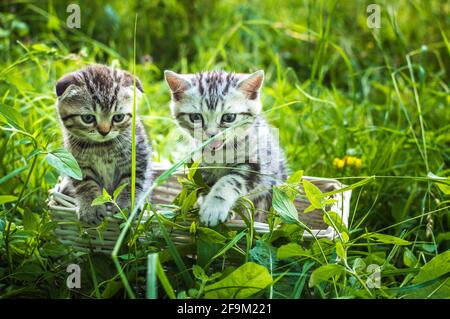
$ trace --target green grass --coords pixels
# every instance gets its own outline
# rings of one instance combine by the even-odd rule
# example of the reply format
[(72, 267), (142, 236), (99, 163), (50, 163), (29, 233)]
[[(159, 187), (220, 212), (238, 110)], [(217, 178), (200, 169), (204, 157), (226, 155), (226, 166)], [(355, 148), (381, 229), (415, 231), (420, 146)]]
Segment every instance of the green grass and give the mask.
[[(8, 1), (0, 6), (0, 299), (35, 296), (59, 298), (197, 298), (212, 297), (315, 298), (449, 298), (450, 180), (450, 98), (448, 69), (450, 65), (449, 5), (445, 1), (381, 1), (381, 29), (368, 30), (366, 7), (371, 1), (286, 1), (281, 5), (276, 1), (196, 1), (193, 6), (190, 1), (81, 1), (81, 30), (66, 28), (66, 4), (62, 1)], [(176, 165), (156, 181), (161, 184), (189, 159), (185, 143), (170, 116), (168, 105), (170, 96), (162, 75), (164, 68), (186, 73), (219, 68), (231, 71), (249, 72), (264, 68), (266, 75), (262, 98), (266, 116), (279, 132), (292, 172), (303, 170), (305, 175), (336, 178), (348, 185), (358, 183), (353, 191), (348, 229), (340, 229), (345, 235), (331, 241), (321, 239), (306, 243), (299, 234), (302, 227), (289, 210), (289, 195), (283, 187), (270, 225), (283, 224), (282, 229), (263, 236), (256, 235), (250, 227), (235, 233), (223, 226), (209, 230), (196, 223), (187, 229), (178, 223), (183, 217), (197, 214), (188, 199), (189, 194), (204, 189), (194, 173), (184, 181), (184, 189), (171, 210), (179, 216), (174, 220), (157, 215), (164, 238), (154, 237), (149, 223), (136, 229), (128, 219), (115, 248), (114, 257), (76, 252), (60, 244), (52, 232), (56, 225), (50, 218), (46, 203), (49, 189), (56, 183), (59, 171), (47, 161), (47, 155), (63, 147), (55, 107), (54, 85), (59, 76), (94, 62), (117, 66), (136, 73), (144, 84), (145, 97), (138, 109), (152, 141), (155, 161), (168, 161)], [(66, 289), (67, 264), (78, 263), (84, 269), (81, 289)], [(381, 266), (381, 289), (371, 289), (367, 285), (369, 263)], [(175, 227), (192, 234), (192, 243), (182, 246), (174, 243), (169, 234)], [(361, 165), (337, 165), (346, 155), (361, 159)], [(229, 287), (230, 277), (240, 283), (240, 287)], [(337, 228), (340, 221), (330, 218)]]

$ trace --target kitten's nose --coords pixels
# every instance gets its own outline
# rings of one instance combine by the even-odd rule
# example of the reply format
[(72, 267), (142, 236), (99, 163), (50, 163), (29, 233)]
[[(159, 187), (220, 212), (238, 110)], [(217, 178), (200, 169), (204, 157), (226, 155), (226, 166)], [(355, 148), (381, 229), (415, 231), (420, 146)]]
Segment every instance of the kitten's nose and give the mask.
[(106, 124), (107, 125), (103, 124), (99, 124), (98, 127), (98, 131), (102, 136), (106, 136), (110, 131), (111, 127), (110, 126)]
[(209, 137), (213, 137), (219, 133), (219, 130), (217, 129), (211, 129), (209, 128), (205, 130), (205, 134)]

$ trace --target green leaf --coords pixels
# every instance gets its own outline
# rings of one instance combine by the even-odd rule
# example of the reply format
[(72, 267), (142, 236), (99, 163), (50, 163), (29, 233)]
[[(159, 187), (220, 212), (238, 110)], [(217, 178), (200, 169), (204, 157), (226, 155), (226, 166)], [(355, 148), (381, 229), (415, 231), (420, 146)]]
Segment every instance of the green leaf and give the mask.
[(304, 249), (304, 248), (299, 245), (295, 243), (289, 243), (278, 248), (277, 253), (278, 260), (279, 259), (285, 259), (294, 257), (309, 256), (309, 251)]
[(159, 260), (159, 256), (158, 253), (152, 253), (147, 255), (147, 280), (146, 284), (147, 288), (146, 291), (146, 295), (147, 299), (157, 299), (158, 297), (157, 277), (158, 277), (157, 273), (157, 269)]
[(197, 233), (201, 239), (207, 242), (214, 243), (223, 243), (226, 241), (226, 237), (212, 229), (204, 227), (197, 227)]
[(120, 281), (114, 281), (112, 280), (107, 283), (105, 288), (101, 294), (102, 298), (107, 299), (114, 297), (117, 293), (123, 286), (122, 282)]
[(235, 270), (225, 278), (215, 283), (205, 287), (205, 297), (209, 299), (212, 298), (216, 299), (247, 298), (259, 292), (272, 283), (272, 278), (266, 268), (253, 262), (248, 262), (241, 266)]
[(348, 230), (341, 217), (338, 213), (331, 211), (327, 211), (327, 212), (323, 214), (323, 219), (326, 224), (334, 229), (340, 233), (348, 233)]
[(295, 173), (288, 177), (288, 180), (287, 178), (286, 183), (291, 184), (299, 184), (301, 182), (303, 175), (304, 170), (298, 170), (300, 171), (296, 171)]
[(189, 194), (183, 201), (180, 209), (182, 213), (186, 213), (194, 206), (197, 201), (197, 190), (190, 192)]
[(56, 257), (60, 256), (67, 255), (67, 248), (61, 244), (54, 243), (50, 242), (48, 242), (41, 247), (40, 251), (42, 256), (47, 257), (45, 256), (52, 257)]
[(337, 241), (336, 244), (336, 252), (338, 256), (339, 257), (343, 260), (346, 260), (346, 253), (344, 248), (341, 242), (339, 241)]
[(417, 259), (409, 248), (404, 248), (403, 261), (404, 264), (409, 267), (415, 267), (417, 263)]
[(1, 178), (0, 179), (0, 184), (1, 184), (12, 178), (16, 176), (27, 169), (29, 166), (28, 164), (22, 167), (18, 168), (6, 175)]
[[(419, 272), (413, 280), (413, 283), (420, 284), (446, 274), (450, 273), (450, 251), (446, 251), (436, 256), (421, 268)], [(448, 277), (445, 279), (423, 288), (413, 290), (411, 294), (408, 295), (408, 297), (419, 298), (448, 298), (450, 295), (450, 281)]]
[(286, 223), (293, 224), (299, 222), (298, 217), (298, 213), (296, 208), (294, 204), (284, 192), (278, 187), (273, 187), (273, 197), (272, 204), (274, 209)]
[(354, 260), (352, 268), (355, 272), (360, 273), (364, 272), (366, 269), (366, 264), (362, 258), (358, 257)]
[(201, 267), (197, 265), (193, 265), (193, 269), (192, 267), (194, 277), (198, 279), (203, 281), (207, 281), (208, 279), (208, 277), (204, 271)]
[(95, 206), (102, 205), (109, 202), (110, 200), (110, 196), (100, 195), (92, 201), (91, 206)]
[(190, 275), (184, 262), (173, 241), (160, 217), (158, 213), (155, 214), (157, 220), (160, 227), (161, 232), (168, 247), (170, 254), (178, 268), (181, 273), (181, 275), (184, 280), (186, 285), (190, 287), (194, 286), (194, 280)]
[(46, 157), (47, 162), (53, 167), (62, 175), (66, 175), (78, 180), (82, 180), (83, 176), (80, 168), (76, 160), (73, 155), (63, 148), (59, 148), (59, 149), (49, 152)]
[(120, 194), (123, 190), (128, 184), (129, 183), (125, 183), (120, 186), (114, 191), (113, 196), (114, 201), (117, 201), (117, 199)]
[(319, 209), (323, 208), (323, 195), (319, 188), (307, 180), (303, 180), (302, 184), (306, 195), (311, 204), (314, 208)]
[(0, 204), (10, 203), (11, 202), (15, 202), (18, 198), (17, 196), (7, 195), (0, 195)]
[(312, 287), (317, 285), (321, 283), (322, 282), (327, 281), (331, 278), (334, 277), (338, 277), (345, 272), (345, 268), (341, 265), (337, 264), (329, 264), (320, 267), (314, 270), (311, 276), (309, 283), (309, 287)]
[(408, 245), (412, 244), (408, 241), (394, 236), (376, 233), (367, 233), (362, 236), (362, 238), (368, 238), (381, 243), (392, 244), (403, 246)]
[(348, 186), (334, 190), (329, 192), (323, 193), (323, 196), (326, 197), (337, 194), (342, 193), (347, 191), (352, 190), (356, 188), (364, 185), (370, 182), (375, 179), (375, 176), (371, 176)]
[(15, 109), (11, 107), (7, 106), (3, 104), (0, 108), (0, 115), (4, 117), (8, 124), (17, 129), (22, 131), (23, 129), (23, 123), (21, 114)]
[(444, 194), (449, 195), (450, 195), (450, 178), (446, 177), (448, 178), (438, 176), (430, 172), (429, 174), (428, 172), (428, 177), (433, 179), (436, 181), (434, 181), (436, 185)]
[(268, 242), (261, 240), (256, 240), (256, 244), (250, 251), (250, 255), (251, 259), (249, 260), (259, 264), (265, 267), (270, 270), (272, 270), (277, 267), (278, 262), (276, 248), (272, 246)]
[(200, 163), (200, 161), (195, 161), (197, 162), (193, 162), (191, 166), (189, 167), (188, 174), (188, 179), (192, 181), (194, 180), (194, 176), (196, 173)]

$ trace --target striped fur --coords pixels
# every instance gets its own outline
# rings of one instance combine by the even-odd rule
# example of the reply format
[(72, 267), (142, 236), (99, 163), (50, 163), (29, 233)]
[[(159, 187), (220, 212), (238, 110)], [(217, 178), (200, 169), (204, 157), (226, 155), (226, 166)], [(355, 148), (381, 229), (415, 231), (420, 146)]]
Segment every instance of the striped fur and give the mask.
[[(68, 177), (63, 180), (65, 193), (74, 196), (78, 202), (80, 219), (90, 224), (98, 224), (106, 216), (117, 212), (116, 207), (102, 205), (98, 206), (91, 206), (92, 200), (101, 195), (103, 187), (111, 195), (120, 185), (128, 184), (118, 198), (118, 203), (121, 208), (129, 208), (131, 195), (131, 132), (132, 108), (134, 89), (132, 75), (124, 71), (100, 65), (93, 65), (65, 76), (58, 81), (56, 88), (58, 99), (57, 107), (63, 132), (65, 146), (75, 157), (83, 173), (83, 180), (79, 181)], [(144, 128), (139, 118), (136, 118), (136, 202), (151, 182), (150, 162), (151, 158), (151, 148), (147, 140)], [(140, 81), (136, 78), (136, 84), (138, 96), (142, 93), (142, 87)], [(83, 116), (95, 116), (95, 121), (87, 123), (83, 120)]]
[(270, 127), (261, 114), (260, 91), (265, 73), (261, 71), (250, 74), (240, 74), (217, 71), (192, 74), (178, 74), (166, 70), (165, 76), (172, 93), (171, 111), (178, 124), (196, 140), (202, 142), (228, 129), (203, 149), (201, 167), (204, 180), (211, 188), (200, 206), (200, 219), (205, 225), (213, 226), (227, 220), (230, 211), (242, 195), (252, 199), (259, 212), (258, 220), (263, 220), (267, 217), (266, 212), (270, 207), (272, 186), (282, 182), (286, 177), (285, 161), (283, 153)]

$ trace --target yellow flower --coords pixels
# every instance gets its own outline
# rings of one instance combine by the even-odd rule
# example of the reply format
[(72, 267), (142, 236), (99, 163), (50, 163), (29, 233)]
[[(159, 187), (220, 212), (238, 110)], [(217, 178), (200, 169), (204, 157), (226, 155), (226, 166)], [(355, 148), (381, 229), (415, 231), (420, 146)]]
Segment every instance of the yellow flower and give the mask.
[(351, 166), (356, 168), (360, 168), (362, 165), (362, 160), (356, 157), (347, 155), (342, 159), (336, 158), (334, 159), (333, 164), (337, 169), (342, 169), (346, 166)]
[(335, 158), (333, 162), (333, 165), (338, 169), (343, 169), (345, 165), (345, 161), (341, 159), (337, 158)]
[(357, 158), (350, 156), (345, 156), (344, 159), (345, 163), (349, 166), (353, 166), (355, 162), (355, 161)]

